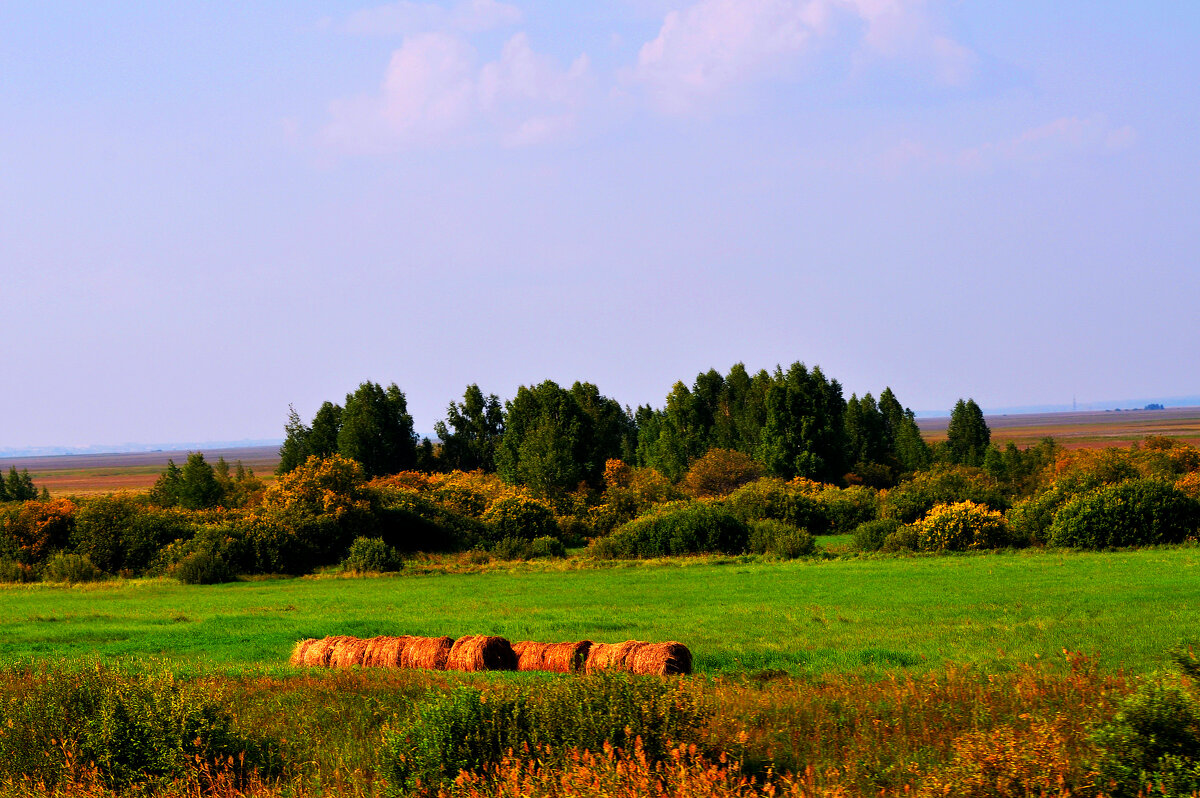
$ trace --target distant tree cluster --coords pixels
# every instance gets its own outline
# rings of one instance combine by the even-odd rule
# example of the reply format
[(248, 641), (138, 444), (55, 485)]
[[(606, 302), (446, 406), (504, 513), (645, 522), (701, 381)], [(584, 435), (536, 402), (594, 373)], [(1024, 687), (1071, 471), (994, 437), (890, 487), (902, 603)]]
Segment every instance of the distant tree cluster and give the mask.
[(316, 568), (396, 567), (406, 552), (469, 551), (468, 558), (522, 559), (563, 556), (568, 547), (586, 547), (591, 557), (653, 557), (712, 552), (782, 558), (812, 556), (823, 534), (847, 534), (861, 551), (932, 552), (1035, 546), (1091, 548), (1180, 542), (1195, 537), (1200, 523), (1200, 450), (1157, 436), (1128, 449), (1062, 451), (1051, 438), (1026, 448), (995, 446), (981, 409), (972, 398), (957, 401), (943, 441), (927, 446), (913, 416), (890, 389), (844, 399), (841, 386), (818, 369), (798, 364), (750, 375), (740, 363), (723, 375), (713, 369), (673, 386), (662, 407), (624, 407), (589, 383), (523, 385), (508, 402), (471, 384), (435, 426), (438, 442), (418, 441), (402, 390), (365, 381), (341, 405), (326, 401), (307, 425), (291, 410), (277, 479), (267, 487), (248, 469), (191, 452), (181, 468), (171, 460), (149, 493), (39, 500), (28, 475), (11, 468), (0, 486), (0, 581), (85, 580), (104, 574), (165, 574), (200, 583), (256, 573), (306, 573)]
[(311, 456), (322, 458), (337, 454), (358, 461), (370, 477), (413, 468), (426, 471), (483, 470), (547, 496), (602, 486), (604, 463), (611, 459), (655, 470), (676, 484), (712, 450), (738, 454), (764, 475), (886, 487), (935, 461), (981, 463), (987, 447), (987, 427), (974, 401), (958, 404), (975, 413), (967, 432), (960, 434), (957, 407), (949, 448), (937, 454), (923, 441), (912, 411), (903, 407), (889, 387), (876, 399), (870, 394), (845, 400), (839, 381), (827, 378), (820, 368), (797, 363), (752, 375), (738, 363), (725, 376), (713, 369), (698, 375), (691, 387), (677, 381), (660, 409), (645, 405), (633, 410), (606, 396), (592, 383), (576, 382), (568, 390), (549, 380), (533, 386), (520, 386), (514, 399), (504, 402), (473, 384), (467, 387), (461, 402), (450, 402), (445, 420), (435, 423), (438, 445), (427, 440), (418, 445), (403, 393), (394, 383), (386, 389), (366, 381), (341, 406), (326, 401), (307, 426), (292, 408), (277, 473), (286, 474)]
[(36, 499), (40, 496), (26, 468), (19, 474), (15, 466), (11, 466), (6, 479), (0, 476), (0, 501), (24, 501)]
[(163, 474), (159, 477), (149, 493), (150, 500), (160, 507), (177, 507), (188, 510), (197, 510), (218, 507), (241, 507), (263, 489), (263, 483), (254, 474), (252, 469), (246, 469), (239, 460), (232, 471), (223, 457), (219, 457), (215, 467), (206, 462), (203, 453), (195, 452), (189, 454), (184, 466), (179, 469), (171, 459)]
[(286, 439), (280, 450), (279, 474), (286, 474), (305, 462), (309, 457), (326, 458), (336, 454), (359, 462), (368, 475), (377, 476), (410, 469), (417, 465), (418, 453), (417, 440), (404, 393), (393, 383), (386, 388), (369, 381), (361, 384), (355, 392), (347, 395), (342, 406), (327, 401), (318, 410), (310, 425), (305, 425), (293, 407), (285, 425)]

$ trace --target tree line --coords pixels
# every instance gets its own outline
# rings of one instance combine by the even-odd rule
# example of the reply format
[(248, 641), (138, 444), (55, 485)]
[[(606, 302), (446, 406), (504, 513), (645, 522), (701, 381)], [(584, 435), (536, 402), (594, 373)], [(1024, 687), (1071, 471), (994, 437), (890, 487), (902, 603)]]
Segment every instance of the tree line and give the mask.
[(521, 388), (507, 402), (471, 383), (460, 401), (450, 401), (445, 418), (434, 425), (438, 443), (417, 437), (402, 389), (365, 381), (339, 405), (326, 400), (308, 425), (291, 408), (277, 473), (286, 474), (313, 456), (322, 458), (337, 454), (358, 461), (370, 477), (406, 470), (433, 472), (484, 470), (548, 496), (602, 483), (604, 464), (612, 458), (642, 468), (652, 468), (677, 483), (697, 460), (713, 450), (732, 450), (756, 461), (767, 475), (787, 479), (799, 477), (830, 483), (888, 487), (936, 462), (984, 466), (989, 456), (997, 469), (1014, 456), (990, 446), (990, 434), (979, 406), (971, 399), (960, 399), (952, 412), (947, 441), (931, 447), (923, 440), (912, 410), (903, 406), (892, 390), (846, 399), (839, 381), (800, 363), (752, 374), (739, 362), (724, 375), (714, 369), (698, 375), (691, 386), (677, 381), (661, 407), (622, 405), (589, 382), (576, 382), (567, 389), (550, 380)]

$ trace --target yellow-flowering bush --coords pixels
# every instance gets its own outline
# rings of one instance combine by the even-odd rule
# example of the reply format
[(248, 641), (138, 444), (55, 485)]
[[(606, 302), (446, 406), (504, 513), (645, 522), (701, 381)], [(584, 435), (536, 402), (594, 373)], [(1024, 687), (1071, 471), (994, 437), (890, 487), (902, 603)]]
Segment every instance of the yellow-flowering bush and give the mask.
[[(593, 535), (603, 535), (646, 512), (656, 505), (682, 498), (682, 494), (668, 479), (655, 469), (632, 467), (618, 459), (611, 459), (606, 462), (604, 477), (606, 488), (599, 503), (585, 511), (586, 526)], [(560, 526), (564, 526), (560, 518)]]
[(1200, 472), (1192, 472), (1182, 477), (1175, 482), (1175, 487), (1183, 493), (1193, 499), (1200, 499)]
[(990, 549), (1006, 545), (1009, 540), (1007, 523), (1001, 513), (990, 509), (984, 505), (969, 501), (963, 501), (958, 503), (937, 505), (914, 525), (919, 547), (927, 551), (957, 551)]
[(296, 512), (312, 515), (326, 515), (339, 519), (348, 514), (370, 511), (373, 493), (367, 488), (365, 475), (359, 462), (336, 455), (323, 459), (312, 456), (302, 465), (282, 476), (265, 491), (262, 508), (284, 512)]
[(807, 485), (766, 477), (744, 485), (722, 500), (726, 507), (746, 523), (766, 519), (779, 520), (815, 535), (829, 533), (830, 521), (826, 506), (815, 496), (807, 492)]
[(495, 540), (513, 539), (529, 541), (542, 537), (557, 537), (559, 533), (558, 525), (550, 508), (538, 501), (524, 497), (512, 496), (499, 499), (491, 504), (483, 517), (484, 522), (490, 526)]

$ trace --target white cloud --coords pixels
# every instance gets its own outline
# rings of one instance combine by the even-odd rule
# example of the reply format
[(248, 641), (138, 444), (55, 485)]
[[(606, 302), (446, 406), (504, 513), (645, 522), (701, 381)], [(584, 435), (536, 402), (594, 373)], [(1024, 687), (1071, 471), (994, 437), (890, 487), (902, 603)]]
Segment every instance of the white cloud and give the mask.
[(1018, 162), (1029, 163), (1045, 161), (1072, 154), (1103, 155), (1126, 149), (1136, 142), (1136, 133), (1131, 126), (1113, 127), (1102, 114), (1089, 117), (1063, 117), (1046, 124), (1029, 129), (1010, 139), (988, 143), (959, 152), (954, 159), (961, 165), (971, 167), (989, 167), (1004, 162)]
[(391, 151), (409, 145), (433, 145), (453, 142), (465, 136), (483, 135), (513, 146), (545, 142), (569, 132), (574, 127), (574, 116), (588, 77), (588, 59), (583, 55), (564, 71), (553, 60), (532, 50), (526, 35), (519, 32), (506, 42), (498, 59), (479, 66), (476, 51), (463, 37), (447, 33), (425, 33), (405, 38), (400, 48), (392, 54), (378, 94), (331, 103), (331, 120), (323, 131), (324, 142), (338, 149), (355, 152)]
[(1062, 117), (1046, 124), (1030, 128), (1016, 135), (965, 148), (953, 149), (932, 147), (916, 141), (906, 139), (887, 149), (877, 161), (881, 170), (891, 175), (914, 169), (946, 168), (970, 172), (986, 172), (1000, 168), (1048, 162), (1068, 157), (1112, 155), (1135, 145), (1137, 137), (1136, 131), (1128, 125), (1118, 127), (1111, 125), (1103, 114), (1087, 117)]
[(925, 9), (925, 0), (842, 0), (842, 5), (853, 8), (854, 13), (867, 24), (859, 60), (869, 60), (874, 57), (925, 60), (931, 64), (939, 81), (952, 85), (962, 85), (969, 80), (974, 66), (975, 56), (969, 49), (937, 31)]
[(419, 3), (408, 0), (400, 1), (355, 12), (344, 22), (343, 31), (354, 34), (386, 36), (407, 35), (432, 31), (454, 31), (470, 33), (516, 24), (521, 20), (521, 12), (517, 7), (497, 0), (467, 0), (449, 8), (430, 3)]
[(958, 85), (969, 80), (974, 57), (967, 48), (937, 31), (920, 0), (701, 0), (685, 8), (667, 13), (657, 37), (642, 46), (636, 67), (625, 74), (626, 81), (644, 86), (656, 108), (669, 112), (685, 112), (696, 108), (740, 84), (794, 68), (796, 63), (819, 44), (833, 39), (841, 20), (849, 19), (862, 32), (857, 44), (857, 60), (861, 66), (880, 59), (912, 60), (931, 63), (938, 81)]
[(525, 33), (518, 33), (506, 43), (498, 60), (483, 66), (479, 76), (480, 102), (487, 111), (512, 101), (555, 102), (570, 102), (575, 94), (578, 82), (587, 72), (589, 63), (586, 55), (580, 56), (566, 72), (560, 71), (553, 60), (532, 51)]

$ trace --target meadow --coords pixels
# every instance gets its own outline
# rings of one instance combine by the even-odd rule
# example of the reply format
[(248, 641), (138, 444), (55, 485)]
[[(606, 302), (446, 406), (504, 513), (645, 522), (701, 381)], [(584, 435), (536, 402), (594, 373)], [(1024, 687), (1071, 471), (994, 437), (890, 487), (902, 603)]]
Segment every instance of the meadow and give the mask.
[[(478, 564), (465, 557), (417, 557), (400, 574), (352, 578), (332, 571), (308, 577), (189, 587), (164, 577), (70, 585), (0, 585), (0, 700), (43, 685), (45, 668), (89, 673), (98, 666), (136, 675), (166, 673), (196, 686), (231, 712), (235, 725), (277, 741), (287, 768), (269, 779), (213, 776), (167, 786), (163, 795), (382, 795), (394, 792), (381, 773), (385, 736), (421, 703), (466, 687), (499, 697), (543, 692), (581, 677), (527, 674), (297, 669), (286, 664), (291, 647), (299, 638), (332, 634), (499, 634), (511, 639), (680, 640), (692, 647), (698, 673), (675, 682), (706, 707), (707, 719), (666, 764), (616, 751), (600, 751), (552, 769), (536, 769), (525, 754), (494, 764), (490, 779), (466, 777), (444, 788), (460, 795), (801, 795), (1017, 795), (1034, 785), (1097, 795), (1092, 736), (1123, 696), (1163, 676), (1168, 650), (1198, 633), (1195, 603), (1200, 596), (1200, 549), (1192, 545), (1101, 553), (1044, 551), (905, 557), (837, 557), (779, 562), (752, 557), (700, 557), (613, 563), (566, 561)], [(106, 796), (106, 787), (83, 773), (43, 794)], [(38, 792), (27, 782), (0, 779), (0, 796)], [(1012, 782), (1004, 791), (987, 786), (998, 773)]]
[[(10, 556), (29, 556), (37, 568), (11, 566), (14, 583), (0, 584), (0, 796), (1192, 796), (1200, 788), (1200, 550), (1193, 529), (1175, 544), (1094, 551), (1052, 547), (1037, 503), (1062, 484), (1066, 497), (1111, 470), (1116, 482), (1095, 494), (1123, 498), (1132, 490), (1168, 492), (1182, 520), (1200, 459), (1163, 439), (1122, 450), (1060, 452), (1034, 496), (980, 492), (981, 500), (1017, 510), (1006, 515), (972, 504), (976, 541), (987, 518), (1008, 532), (969, 551), (931, 553), (957, 536), (935, 537), (949, 511), (925, 508), (926, 517), (877, 541), (867, 532), (948, 486), (955, 502), (991, 478), (968, 470), (937, 470), (887, 492), (762, 479), (723, 496), (674, 505), (643, 497), (664, 486), (661, 477), (610, 462), (603, 489), (558, 515), (489, 475), (404, 473), (321, 492), (313, 516), (277, 516), (322, 475), (343, 474), (336, 459), (294, 471), (244, 509), (183, 511), (142, 497), (25, 503), (9, 516)], [(303, 668), (287, 664), (293, 645), (304, 637), (486, 634), (517, 640), (680, 641), (691, 647), (696, 673), (665, 677)], [(605, 541), (673, 519), (678, 531), (725, 508), (797, 546), (741, 546), (706, 550), (760, 552), (616, 559), (596, 542), (561, 556), (586, 527)], [(360, 499), (381, 515), (351, 516), (359, 522), (410, 519), (394, 529), (478, 535), (452, 553), (411, 553), (399, 573), (355, 574), (353, 568), (393, 568), (400, 554), (382, 540), (356, 542), (278, 577), (272, 557), (338, 530), (330, 495)], [(793, 525), (842, 530), (841, 535), (802, 535), (770, 514), (778, 500)], [(1142, 516), (1106, 516), (1106, 528), (1145, 530)], [(200, 586), (203, 564), (231, 582)], [(110, 517), (137, 534), (106, 537)], [(537, 523), (557, 526), (559, 537), (537, 538)], [(637, 499), (646, 513), (618, 527)], [(53, 541), (73, 547), (70, 555), (46, 549)], [(282, 517), (287, 538), (271, 537)]]
[(444, 559), (411, 562), (405, 574), (372, 578), (342, 578), (332, 575), (199, 586), (151, 578), (69, 587), (43, 583), (0, 587), (0, 661), (51, 657), (164, 658), (179, 664), (231, 673), (281, 673), (292, 645), (297, 639), (337, 634), (500, 635), (513, 640), (680, 640), (692, 648), (698, 672), (717, 676), (776, 669), (793, 674), (924, 672), (951, 662), (1000, 672), (1033, 661), (1061, 659), (1063, 649), (1099, 656), (1102, 666), (1143, 674), (1160, 666), (1165, 649), (1198, 632), (1195, 603), (1200, 597), (1200, 548), (1186, 547), (1103, 553), (1029, 551), (964, 556), (869, 557), (765, 562), (753, 557), (706, 557), (613, 563), (565, 562), (493, 564), (463, 574)]

